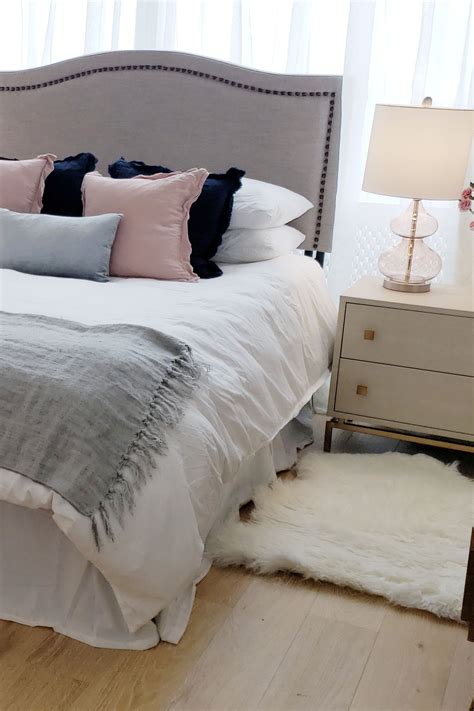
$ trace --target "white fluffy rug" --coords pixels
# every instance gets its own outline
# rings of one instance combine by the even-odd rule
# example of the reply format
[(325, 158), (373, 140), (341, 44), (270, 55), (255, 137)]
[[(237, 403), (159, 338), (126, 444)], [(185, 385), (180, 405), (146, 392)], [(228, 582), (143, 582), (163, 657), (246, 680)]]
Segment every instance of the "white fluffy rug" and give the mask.
[(302, 456), (298, 466), (298, 477), (293, 480), (278, 480), (269, 487), (259, 488), (254, 499), (255, 507), (249, 522), (241, 522), (237, 517), (227, 521), (208, 538), (207, 553), (220, 565), (243, 565), (261, 574), (279, 571), (292, 571), (317, 580), (324, 580), (382, 596), (399, 605), (427, 610), (443, 617), (459, 620), (473, 513), (473, 483), (459, 474), (455, 465), (447, 466), (428, 456), (396, 453), (376, 454), (322, 454), (310, 452)]

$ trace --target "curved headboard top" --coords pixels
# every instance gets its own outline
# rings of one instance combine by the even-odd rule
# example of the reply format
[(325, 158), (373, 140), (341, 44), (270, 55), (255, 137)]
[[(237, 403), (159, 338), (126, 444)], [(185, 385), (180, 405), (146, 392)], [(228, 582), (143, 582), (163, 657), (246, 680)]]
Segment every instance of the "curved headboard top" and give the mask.
[(178, 169), (204, 167), (213, 172), (223, 172), (234, 165), (246, 171), (247, 176), (281, 185), (306, 196), (316, 206), (294, 224), (306, 234), (305, 249), (331, 250), (337, 178), (342, 80), (340, 76), (291, 75), (262, 72), (195, 55), (164, 51), (132, 50), (89, 55), (33, 69), (0, 73), (0, 156), (24, 158), (47, 152), (63, 157), (83, 151), (91, 151), (99, 157), (98, 169), (107, 175), (107, 165), (122, 155), (131, 160), (141, 160)]

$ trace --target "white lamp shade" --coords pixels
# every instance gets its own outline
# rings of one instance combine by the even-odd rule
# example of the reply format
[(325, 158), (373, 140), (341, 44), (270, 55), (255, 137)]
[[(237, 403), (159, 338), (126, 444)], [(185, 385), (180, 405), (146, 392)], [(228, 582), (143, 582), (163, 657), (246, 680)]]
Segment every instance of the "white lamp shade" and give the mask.
[(440, 200), (453, 200), (459, 198), (464, 185), (473, 133), (473, 110), (467, 110), (408, 106), (376, 105), (363, 184), (363, 191), (399, 197)]

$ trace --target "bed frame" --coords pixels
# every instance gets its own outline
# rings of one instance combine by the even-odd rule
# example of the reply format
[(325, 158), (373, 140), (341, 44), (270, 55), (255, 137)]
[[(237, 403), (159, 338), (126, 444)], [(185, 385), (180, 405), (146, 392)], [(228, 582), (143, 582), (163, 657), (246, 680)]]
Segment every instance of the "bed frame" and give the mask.
[(106, 174), (108, 164), (122, 155), (127, 158), (160, 163), (180, 170), (197, 166), (221, 173), (233, 164), (246, 170), (247, 176), (285, 186), (307, 197), (316, 206), (293, 224), (307, 235), (302, 248), (311, 254), (331, 251), (338, 164), (342, 78), (338, 76), (302, 76), (261, 72), (194, 55), (174, 52), (137, 50), (108, 52), (72, 59), (38, 68), (12, 72), (0, 72), (0, 156), (26, 158), (48, 151), (61, 157), (90, 150), (99, 157), (98, 169)]

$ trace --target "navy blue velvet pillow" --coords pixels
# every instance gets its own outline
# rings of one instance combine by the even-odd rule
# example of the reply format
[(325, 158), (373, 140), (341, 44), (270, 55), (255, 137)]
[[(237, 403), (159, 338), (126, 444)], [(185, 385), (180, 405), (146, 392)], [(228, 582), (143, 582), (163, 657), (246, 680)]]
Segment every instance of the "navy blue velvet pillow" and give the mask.
[(82, 216), (83, 212), (81, 189), (83, 179), (86, 173), (94, 170), (98, 160), (92, 153), (84, 152), (54, 162), (54, 169), (46, 178), (43, 196), (43, 207), (41, 212), (45, 214), (76, 217)]
[[(215, 263), (211, 261), (222, 241), (222, 236), (229, 226), (232, 210), (234, 193), (241, 187), (241, 179), (246, 172), (232, 166), (225, 174), (217, 174), (211, 173), (205, 181), (201, 194), (191, 208), (188, 226), (189, 237), (192, 248), (191, 263), (195, 272), (202, 278), (213, 278), (221, 275), (222, 271)], [(173, 172), (169, 169), (158, 165), (152, 166), (139, 161), (126, 161), (123, 157), (109, 166), (109, 176), (121, 179), (134, 177), (138, 175), (150, 175), (160, 172)]]

